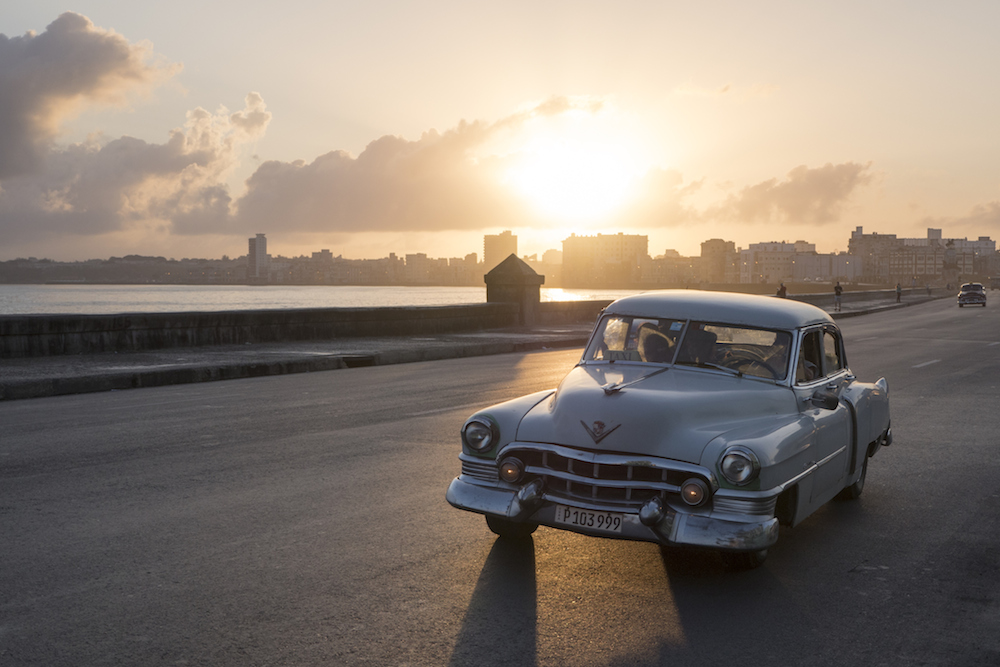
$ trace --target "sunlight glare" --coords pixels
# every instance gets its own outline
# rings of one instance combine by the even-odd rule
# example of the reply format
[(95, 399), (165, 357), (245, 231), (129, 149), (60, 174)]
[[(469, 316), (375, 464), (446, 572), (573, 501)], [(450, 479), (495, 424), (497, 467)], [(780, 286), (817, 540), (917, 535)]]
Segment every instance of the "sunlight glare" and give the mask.
[(530, 134), (519, 151), (513, 166), (507, 171), (507, 183), (542, 215), (556, 222), (586, 222), (601, 219), (621, 208), (627, 201), (645, 166), (630, 137), (606, 121), (587, 115), (580, 118), (549, 120)]

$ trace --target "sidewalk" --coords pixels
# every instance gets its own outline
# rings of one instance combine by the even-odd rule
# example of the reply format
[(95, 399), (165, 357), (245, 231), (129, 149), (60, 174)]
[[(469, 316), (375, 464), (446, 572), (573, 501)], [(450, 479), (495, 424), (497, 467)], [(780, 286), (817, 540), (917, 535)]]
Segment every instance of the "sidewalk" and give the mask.
[[(55, 356), (0, 360), (0, 400), (30, 398), (307, 372), (561, 348), (584, 347), (593, 325), (585, 324), (506, 329), (420, 337), (395, 337), (314, 341), (171, 349), (137, 352)], [(844, 302), (842, 312), (830, 314), (836, 319), (923, 303), (933, 299), (912, 297), (900, 304), (884, 301)]]

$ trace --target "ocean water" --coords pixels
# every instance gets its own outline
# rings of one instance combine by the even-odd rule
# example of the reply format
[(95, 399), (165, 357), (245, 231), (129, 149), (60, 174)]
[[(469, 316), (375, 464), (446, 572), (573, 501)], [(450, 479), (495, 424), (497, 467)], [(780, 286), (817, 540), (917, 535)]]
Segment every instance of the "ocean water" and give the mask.
[[(176, 312), (346, 307), (433, 306), (484, 303), (486, 299), (486, 287), (337, 286), (151, 285), (100, 285), (60, 284), (56, 285), (0, 285), (0, 315), (45, 314), (105, 314), (147, 312)], [(567, 290), (542, 287), (541, 301), (605, 300), (633, 294), (635, 290), (598, 290), (576, 289)]]

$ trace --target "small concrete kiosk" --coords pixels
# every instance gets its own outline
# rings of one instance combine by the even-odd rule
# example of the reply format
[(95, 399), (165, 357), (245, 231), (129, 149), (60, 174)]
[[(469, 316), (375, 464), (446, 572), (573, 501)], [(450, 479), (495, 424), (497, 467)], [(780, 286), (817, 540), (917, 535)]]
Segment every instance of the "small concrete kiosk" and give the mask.
[(544, 276), (537, 274), (527, 263), (512, 254), (483, 277), (487, 287), (487, 303), (519, 303), (518, 325), (531, 326), (537, 323), (539, 318), (540, 287), (544, 282)]

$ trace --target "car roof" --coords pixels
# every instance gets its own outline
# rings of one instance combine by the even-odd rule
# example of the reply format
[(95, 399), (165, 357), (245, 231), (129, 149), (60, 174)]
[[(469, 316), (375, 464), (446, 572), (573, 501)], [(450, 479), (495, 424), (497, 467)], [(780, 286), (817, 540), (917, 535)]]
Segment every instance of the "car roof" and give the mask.
[(605, 314), (703, 321), (733, 324), (773, 329), (793, 329), (816, 324), (834, 323), (832, 317), (823, 310), (813, 305), (791, 299), (768, 296), (724, 292), (679, 289), (647, 292), (618, 299), (605, 309)]

